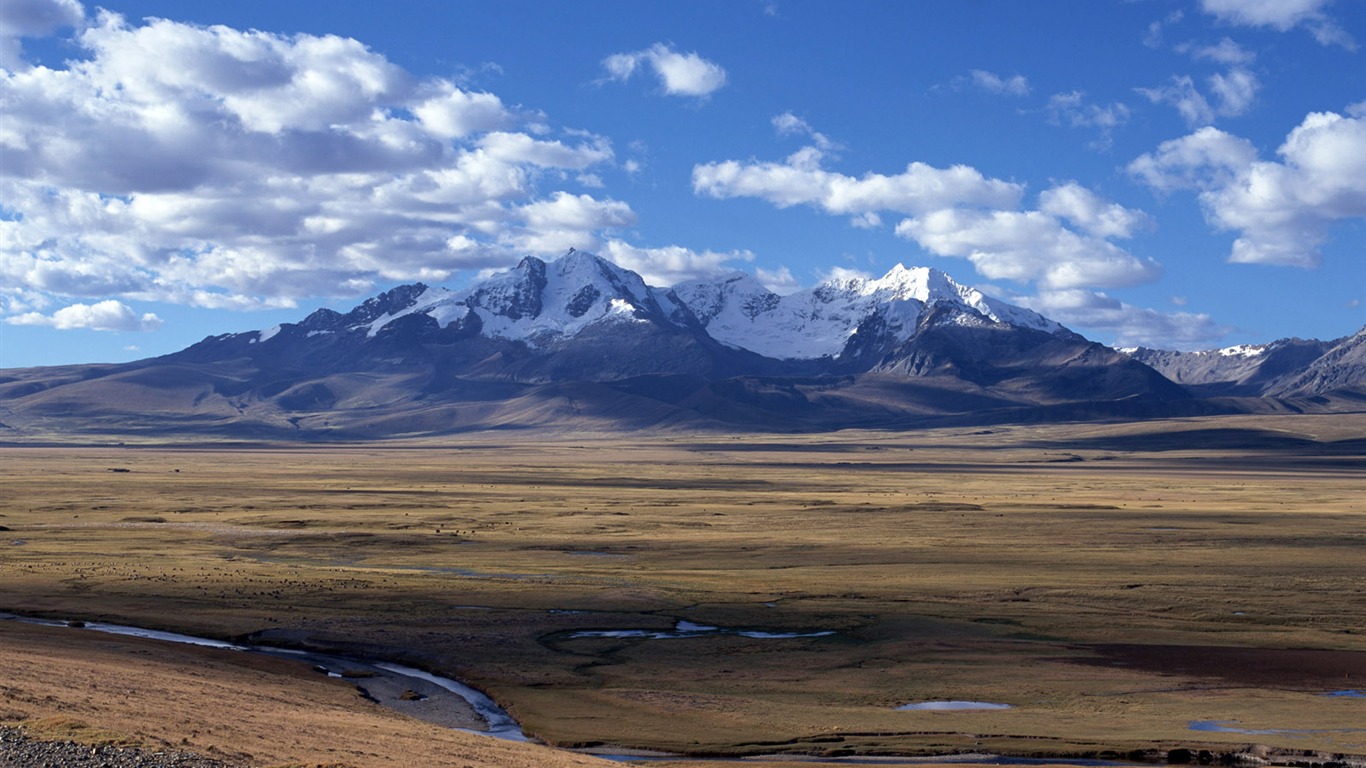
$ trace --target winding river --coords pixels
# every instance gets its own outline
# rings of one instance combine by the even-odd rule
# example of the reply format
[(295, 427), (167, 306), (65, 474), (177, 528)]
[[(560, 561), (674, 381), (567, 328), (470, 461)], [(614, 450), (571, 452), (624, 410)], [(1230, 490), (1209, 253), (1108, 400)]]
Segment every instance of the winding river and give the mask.
[[(77, 629), (293, 659), (312, 665), (318, 672), (350, 680), (371, 701), (438, 724), (481, 735), (512, 741), (534, 742), (507, 711), (479, 690), (452, 679), (390, 662), (262, 645), (242, 644), (169, 632), (101, 622), (59, 621), (33, 618), (0, 612), (0, 619), (45, 626)], [(871, 765), (914, 765), (926, 763), (950, 763), (970, 765), (1022, 765), (1059, 764), (1077, 766), (1118, 766), (1131, 764), (1099, 760), (1017, 758), (980, 754), (915, 757), (824, 757), (783, 755), (782, 759), (819, 764)], [(444, 696), (459, 700), (473, 718), (423, 715), (412, 707), (413, 703)], [(594, 756), (621, 762), (637, 761), (698, 760), (684, 756), (653, 753), (643, 756), (593, 752)], [(701, 636), (725, 630), (682, 622), (674, 631), (645, 636), (667, 638)], [(767, 637), (786, 637), (786, 633), (753, 633)], [(713, 759), (717, 762), (742, 762), (747, 758)], [(790, 636), (816, 636), (803, 633)]]

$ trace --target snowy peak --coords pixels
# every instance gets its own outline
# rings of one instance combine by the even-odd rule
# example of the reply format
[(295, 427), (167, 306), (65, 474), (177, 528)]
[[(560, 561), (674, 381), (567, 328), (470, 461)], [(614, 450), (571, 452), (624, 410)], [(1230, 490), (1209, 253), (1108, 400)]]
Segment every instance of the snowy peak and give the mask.
[(772, 310), (782, 298), (768, 289), (753, 276), (747, 273), (737, 271), (713, 281), (691, 281), (674, 286), (671, 291), (677, 301), (686, 306), (704, 326), (730, 307), (744, 316), (751, 318)]
[(480, 317), (486, 334), (494, 337), (521, 340), (533, 344), (559, 337), (571, 337), (590, 326), (605, 322), (657, 322), (677, 324), (673, 318), (679, 308), (658, 291), (647, 286), (638, 275), (591, 254), (573, 250), (551, 263), (528, 256), (513, 270), (495, 275), (476, 286), (453, 295), (451, 301), (467, 307)]
[[(412, 323), (495, 339), (520, 342), (534, 349), (559, 344), (589, 329), (607, 329), (611, 325), (645, 325), (705, 335), (732, 349), (756, 353), (775, 360), (800, 361), (863, 359), (877, 350), (889, 350), (913, 337), (923, 323), (987, 326), (996, 324), (1054, 333), (1067, 332), (1060, 325), (1029, 310), (993, 299), (933, 268), (896, 266), (879, 278), (843, 277), (785, 296), (774, 293), (748, 273), (736, 272), (718, 279), (687, 282), (666, 290), (648, 286), (639, 275), (594, 255), (573, 249), (552, 262), (529, 256), (512, 268), (489, 276), (460, 291), (417, 284), (401, 286), (368, 300), (344, 315), (326, 308), (311, 314), (286, 337), (361, 332), (368, 338), (400, 332)], [(276, 328), (256, 335), (256, 341), (270, 342), (282, 329)]]
[(713, 337), (727, 345), (779, 359), (837, 358), (861, 326), (876, 317), (881, 332), (891, 334), (893, 343), (910, 338), (928, 306), (948, 305), (965, 321), (984, 320), (1053, 333), (1065, 330), (1061, 325), (1033, 312), (988, 297), (973, 288), (963, 286), (941, 271), (923, 267), (911, 268), (898, 264), (880, 279), (853, 277), (828, 280), (814, 287), (785, 296), (774, 294), (749, 275), (738, 273), (714, 282), (698, 281), (675, 286), (672, 293), (692, 311)]
[(417, 284), (403, 286), (369, 300), (345, 315), (321, 309), (305, 321), (306, 329), (313, 333), (365, 328), (368, 337), (374, 337), (395, 320), (418, 313), (431, 317), (442, 329), (454, 323), (476, 323), (485, 336), (525, 342), (533, 346), (573, 335), (602, 322), (659, 322), (678, 325), (687, 311), (662, 292), (647, 286), (638, 275), (588, 253), (572, 250), (559, 259), (548, 262), (532, 256), (525, 257), (516, 267), (493, 275), (459, 292)]

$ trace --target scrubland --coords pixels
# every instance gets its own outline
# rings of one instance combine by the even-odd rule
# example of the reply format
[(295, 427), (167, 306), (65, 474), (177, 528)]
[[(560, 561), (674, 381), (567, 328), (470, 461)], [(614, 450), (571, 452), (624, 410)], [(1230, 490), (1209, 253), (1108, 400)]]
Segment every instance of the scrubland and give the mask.
[[(438, 441), (355, 445), (209, 445), (31, 446), (0, 448), (0, 609), (26, 615), (116, 623), (386, 658), (450, 675), (488, 691), (540, 739), (561, 747), (612, 745), (700, 754), (1005, 752), (1024, 755), (1074, 755), (1190, 747), (1366, 753), (1366, 699), (1324, 694), (1366, 688), (1366, 415), (1340, 414), (808, 435), (542, 435), (487, 433)], [(0, 656), (9, 670), (0, 720), (82, 724), (126, 738), (206, 750), (249, 762), (383, 765), (396, 749), (450, 750), (472, 738), (373, 707), (349, 687), (284, 662), (80, 634), (86, 651), (63, 653), (56, 630), (0, 622)], [(449, 765), (554, 764), (530, 747), (476, 742)], [(671, 639), (575, 636), (585, 631), (672, 629), (679, 620), (729, 630)], [(897, 711), (900, 704), (948, 699), (1010, 704), (996, 711)], [(140, 691), (154, 664), (182, 682)], [(737, 630), (833, 635), (771, 638), (736, 635)], [(567, 764), (591, 759), (554, 751)]]

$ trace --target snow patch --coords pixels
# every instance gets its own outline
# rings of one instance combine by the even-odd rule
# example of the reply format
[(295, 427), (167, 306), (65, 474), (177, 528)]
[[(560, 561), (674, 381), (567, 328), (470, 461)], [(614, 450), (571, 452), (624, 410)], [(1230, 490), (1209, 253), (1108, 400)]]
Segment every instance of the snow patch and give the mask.
[(1237, 345), (1218, 350), (1218, 354), (1225, 357), (1238, 357), (1249, 358), (1261, 356), (1267, 351), (1266, 345)]
[(259, 332), (256, 341), (262, 343), (267, 341), (277, 335), (282, 329), (282, 325), (277, 324), (268, 329)]

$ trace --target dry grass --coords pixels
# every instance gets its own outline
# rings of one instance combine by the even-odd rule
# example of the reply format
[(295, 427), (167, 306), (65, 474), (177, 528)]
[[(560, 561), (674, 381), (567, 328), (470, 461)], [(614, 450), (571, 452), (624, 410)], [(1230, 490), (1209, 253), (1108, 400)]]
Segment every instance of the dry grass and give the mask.
[(352, 686), (308, 672), (305, 665), (265, 657), (7, 622), (0, 626), (0, 656), (4, 661), (5, 719), (23, 718), (24, 727), (32, 738), (190, 750), (235, 763), (260, 766), (314, 765), (406, 768), (417, 765), (450, 768), (519, 766), (526, 768), (608, 765), (594, 759), (534, 745), (513, 744), (432, 726), (399, 716), (363, 701)]
[[(1344, 441), (1366, 435), (1366, 417), (1337, 415), (1228, 418), (1142, 425), (1025, 427), (899, 434), (857, 433), (799, 437), (739, 436), (646, 440), (595, 436), (549, 441), (487, 436), (418, 445), (214, 449), (20, 448), (1, 452), (0, 609), (71, 618), (97, 618), (226, 637), (256, 632), (276, 642), (304, 639), (439, 669), (486, 688), (540, 737), (559, 744), (609, 743), (712, 752), (1001, 750), (1053, 754), (1257, 740), (1280, 748), (1366, 753), (1366, 733), (1329, 731), (1365, 727), (1361, 700), (1323, 697), (1325, 690), (1366, 687), (1366, 570), (1362, 448)], [(1160, 668), (1099, 663), (1098, 642), (1343, 650), (1315, 674), (1291, 653), (1279, 678), (1248, 682), (1210, 665)], [(571, 639), (575, 629), (668, 628), (678, 619), (723, 627), (838, 631), (835, 637), (769, 640), (724, 635), (674, 640)], [(1011, 703), (1001, 712), (904, 712), (898, 704), (935, 698)], [(1192, 733), (1191, 720), (1237, 721), (1245, 728), (1311, 733)]]

